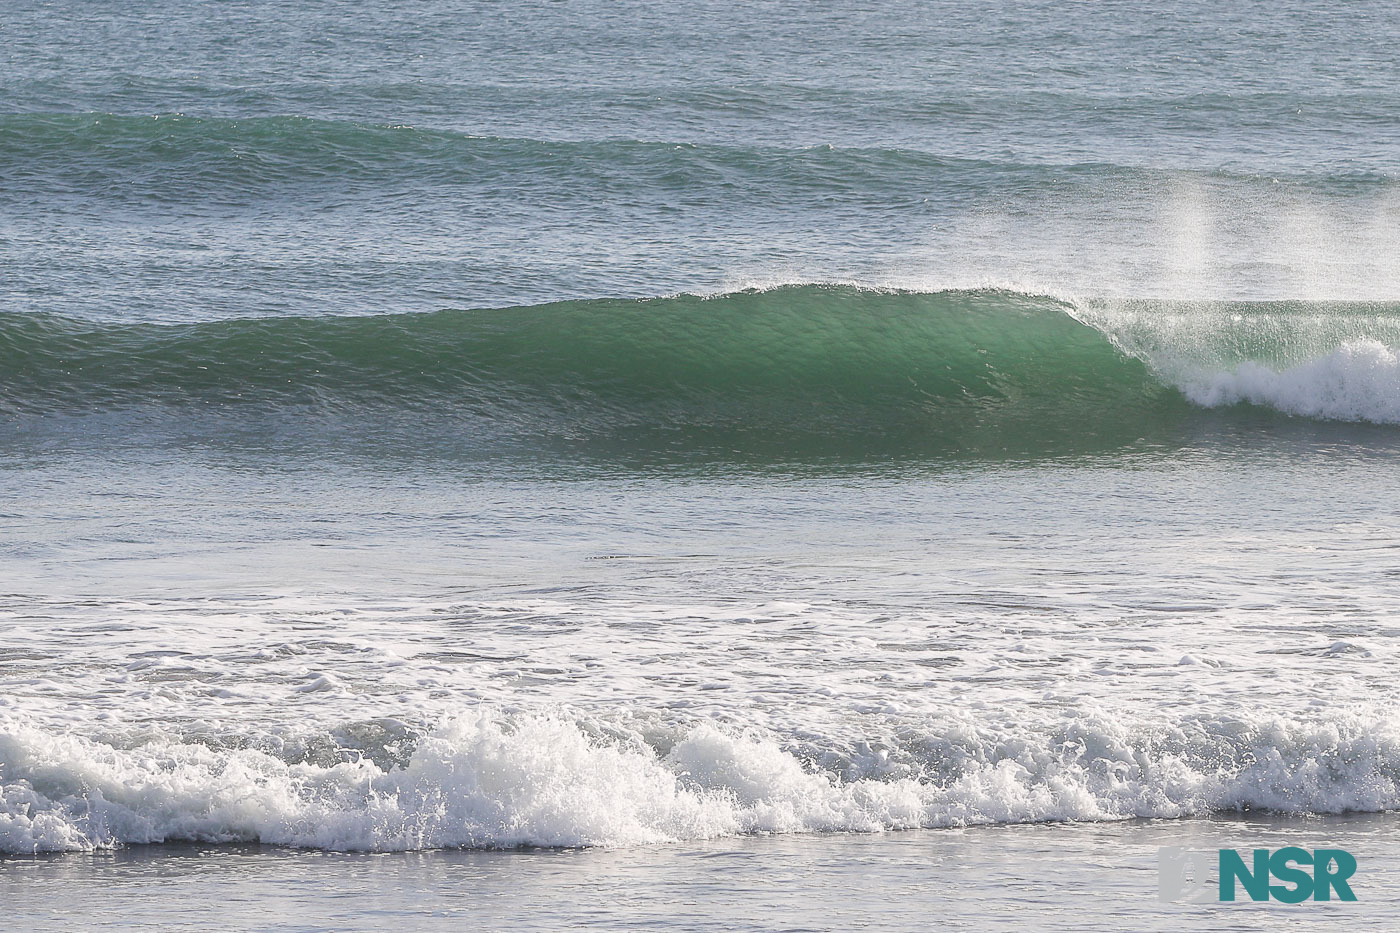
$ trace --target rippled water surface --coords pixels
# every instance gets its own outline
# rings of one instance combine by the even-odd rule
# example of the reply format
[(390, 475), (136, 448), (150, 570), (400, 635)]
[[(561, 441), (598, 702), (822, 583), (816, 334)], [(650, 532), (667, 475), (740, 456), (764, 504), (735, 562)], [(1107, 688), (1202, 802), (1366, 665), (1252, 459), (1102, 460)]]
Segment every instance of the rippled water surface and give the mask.
[(1048, 865), (1105, 894), (1102, 928), (1268, 928), (1277, 912), (1181, 913), (1156, 902), (1155, 846), (1343, 845), (1362, 853), (1362, 905), (1313, 905), (1285, 922), (1385, 927), (1386, 862), (1400, 790), (1396, 697), (1396, 452), (1400, 437), (1400, 153), (1395, 14), (1386, 4), (1234, 6), (1101, 4), (557, 5), (159, 2), (133, 8), (59, 2), (10, 4), (0, 28), (0, 866), (0, 884), (30, 926), (98, 922), (50, 904), (53, 889), (108, 892), (111, 926), (141, 927), (185, 893), (247, 929), (299, 928), (267, 905), (313, 919), (363, 889), (429, 892), (349, 907), (349, 926), (446, 924), (460, 912), (543, 928), (667, 920), (682, 928), (906, 927), (913, 910), (967, 926), (1071, 928), (1083, 918), (1071, 882), (1039, 889), (1027, 866)]

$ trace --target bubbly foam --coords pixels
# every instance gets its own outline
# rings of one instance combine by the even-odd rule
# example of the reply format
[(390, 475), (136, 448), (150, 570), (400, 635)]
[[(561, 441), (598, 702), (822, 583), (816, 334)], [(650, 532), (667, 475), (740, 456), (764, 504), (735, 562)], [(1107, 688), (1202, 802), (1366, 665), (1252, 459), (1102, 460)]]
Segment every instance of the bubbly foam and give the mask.
[(956, 724), (917, 738), (896, 754), (923, 759), (917, 773), (899, 777), (888, 755), (876, 756), (852, 779), (827, 772), (770, 737), (742, 734), (704, 722), (677, 729), (668, 741), (649, 744), (638, 735), (567, 714), (505, 716), (480, 712), (450, 719), (422, 737), (403, 767), (382, 767), (366, 757), (330, 765), (285, 760), (265, 751), (150, 738), (127, 746), (52, 732), (11, 720), (0, 735), (0, 852), (79, 851), (172, 840), (245, 841), (340, 850), (403, 850), (450, 847), (640, 845), (745, 833), (861, 832), (1011, 822), (1176, 817), (1226, 809), (1266, 808), (1299, 812), (1379, 811), (1400, 805), (1400, 734), (1383, 721), (1339, 714), (1323, 720), (1195, 721), (1168, 726), (1095, 719), (1065, 721), (1053, 729), (1000, 734)]
[(1400, 424), (1400, 358), (1394, 348), (1374, 340), (1349, 341), (1333, 352), (1301, 364), (1280, 370), (1250, 360), (1231, 370), (1200, 373), (1182, 380), (1180, 387), (1191, 401), (1211, 408), (1244, 402), (1271, 407), (1290, 414), (1318, 418)]

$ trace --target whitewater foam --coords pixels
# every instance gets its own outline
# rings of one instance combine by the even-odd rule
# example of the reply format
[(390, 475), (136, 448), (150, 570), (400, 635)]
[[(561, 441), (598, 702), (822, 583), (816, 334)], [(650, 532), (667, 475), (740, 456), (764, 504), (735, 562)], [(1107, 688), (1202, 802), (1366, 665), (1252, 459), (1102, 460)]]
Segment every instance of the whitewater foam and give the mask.
[(1392, 424), (1400, 423), (1400, 358), (1394, 348), (1374, 340), (1345, 342), (1340, 348), (1316, 359), (1280, 370), (1252, 361), (1243, 362), (1232, 370), (1200, 373), (1184, 377), (1177, 383), (1190, 400), (1210, 408), (1244, 402), (1274, 408), (1282, 412), (1307, 417)]
[(1066, 721), (1051, 729), (997, 734), (955, 723), (917, 740), (925, 771), (909, 778), (878, 773), (885, 759), (872, 759), (869, 774), (850, 781), (821, 770), (772, 739), (701, 723), (675, 730), (672, 744), (649, 745), (637, 732), (597, 729), (597, 723), (566, 714), (504, 716), (482, 712), (455, 717), (422, 736), (405, 766), (383, 768), (366, 757), (331, 765), (287, 761), (265, 751), (152, 738), (126, 747), (7, 721), (0, 737), (0, 850), (11, 854), (92, 849), (164, 841), (247, 841), (329, 849), (378, 851), (454, 847), (641, 845), (745, 833), (864, 832), (991, 823), (1187, 816), (1222, 809), (1263, 808), (1296, 812), (1379, 811), (1400, 805), (1400, 734), (1383, 722), (1339, 714), (1323, 720), (1201, 721), (1143, 727), (1102, 718)]

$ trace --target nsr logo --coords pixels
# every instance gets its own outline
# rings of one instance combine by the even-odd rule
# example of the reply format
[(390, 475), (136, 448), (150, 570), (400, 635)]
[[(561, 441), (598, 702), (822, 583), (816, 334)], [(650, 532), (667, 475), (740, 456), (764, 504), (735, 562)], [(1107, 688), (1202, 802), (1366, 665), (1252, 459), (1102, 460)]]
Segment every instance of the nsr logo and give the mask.
[(1274, 850), (1254, 849), (1249, 865), (1237, 849), (1221, 849), (1216, 852), (1175, 847), (1159, 848), (1159, 898), (1164, 901), (1213, 902), (1232, 902), (1237, 900), (1237, 890), (1242, 888), (1251, 901), (1277, 900), (1286, 903), (1299, 903), (1304, 901), (1357, 900), (1348, 882), (1357, 869), (1357, 860), (1343, 849), (1319, 849), (1311, 851), (1296, 846)]

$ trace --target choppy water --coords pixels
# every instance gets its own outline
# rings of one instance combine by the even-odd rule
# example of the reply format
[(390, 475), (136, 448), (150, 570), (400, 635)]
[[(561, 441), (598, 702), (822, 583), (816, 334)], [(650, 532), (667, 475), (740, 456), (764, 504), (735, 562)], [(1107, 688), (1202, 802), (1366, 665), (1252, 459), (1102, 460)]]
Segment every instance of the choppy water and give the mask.
[(441, 1), (390, 11), (367, 4), (12, 4), (0, 31), (0, 852), (74, 852), (159, 842), (266, 843), (344, 851), (689, 843), (761, 832), (820, 834), (1029, 822), (1367, 811), (1382, 836), (1400, 799), (1400, 733), (1396, 729), (1396, 458), (1400, 437), (1400, 105), (1394, 95), (1400, 19), (1387, 5), (1235, 7), (948, 3), (829, 7), (571, 3), (526, 9)]

